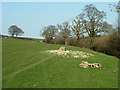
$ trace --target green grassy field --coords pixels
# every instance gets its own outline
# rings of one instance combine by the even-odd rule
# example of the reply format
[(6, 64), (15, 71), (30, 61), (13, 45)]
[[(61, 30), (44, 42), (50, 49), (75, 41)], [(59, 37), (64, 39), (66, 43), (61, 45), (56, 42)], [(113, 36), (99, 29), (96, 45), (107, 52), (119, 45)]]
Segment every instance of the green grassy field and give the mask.
[[(15, 39), (3, 39), (2, 42), (2, 50), (3, 48), (2, 55), (2, 87), (5, 88), (117, 88), (118, 86), (118, 59), (112, 56), (110, 56), (100, 53), (85, 49), (79, 48), (80, 47), (67, 46), (68, 51), (69, 50), (76, 50), (91, 53), (95, 55), (93, 57), (81, 59), (81, 58), (76, 59), (74, 58), (70, 58), (54, 55), (49, 54), (41, 53), (41, 51), (48, 50), (53, 50), (58, 49), (63, 45), (57, 45), (41, 43), (41, 42), (23, 40)], [(85, 68), (80, 68), (79, 65), (82, 61), (87, 61), (91, 63), (95, 63), (94, 62), (102, 64), (102, 68), (91, 68), (83, 69)]]

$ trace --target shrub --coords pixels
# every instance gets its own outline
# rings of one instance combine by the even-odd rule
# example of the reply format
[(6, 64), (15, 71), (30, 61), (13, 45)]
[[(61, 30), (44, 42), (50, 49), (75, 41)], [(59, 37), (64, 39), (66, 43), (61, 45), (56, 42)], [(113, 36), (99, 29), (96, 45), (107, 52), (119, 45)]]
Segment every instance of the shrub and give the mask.
[(65, 44), (65, 40), (59, 37), (58, 37), (52, 40), (53, 45), (54, 44), (63, 44), (64, 45)]
[(89, 37), (84, 38), (80, 39), (79, 46), (80, 47), (85, 48), (89, 48), (90, 50), (90, 42), (91, 38)]
[(111, 47), (111, 53), (116, 56), (120, 58), (120, 34), (119, 36), (118, 32), (113, 32), (110, 36), (110, 37), (109, 44), (108, 42), (110, 49)]
[(75, 38), (68, 38), (67, 41), (67, 45), (74, 46), (76, 46), (76, 42)]
[(101, 52), (105, 53), (109, 53), (110, 49), (109, 45), (108, 47), (109, 39), (111, 37), (107, 36), (100, 36), (102, 37), (98, 37), (94, 38), (94, 41), (93, 46), (95, 50)]
[(52, 39), (48, 38), (46, 38), (42, 40), (44, 41), (42, 42), (51, 43), (52, 41)]

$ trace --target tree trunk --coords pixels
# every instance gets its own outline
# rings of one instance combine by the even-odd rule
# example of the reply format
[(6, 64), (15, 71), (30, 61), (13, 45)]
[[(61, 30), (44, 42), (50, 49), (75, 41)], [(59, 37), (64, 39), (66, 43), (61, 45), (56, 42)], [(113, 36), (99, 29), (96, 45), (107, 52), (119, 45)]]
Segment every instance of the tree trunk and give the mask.
[(79, 36), (77, 36), (76, 40), (79, 40)]
[(90, 37), (90, 48), (93, 49), (93, 47), (94, 37)]
[(12, 37), (14, 37), (14, 34), (12, 34)]
[(77, 36), (76, 39), (77, 40), (79, 40), (79, 31), (76, 36)]

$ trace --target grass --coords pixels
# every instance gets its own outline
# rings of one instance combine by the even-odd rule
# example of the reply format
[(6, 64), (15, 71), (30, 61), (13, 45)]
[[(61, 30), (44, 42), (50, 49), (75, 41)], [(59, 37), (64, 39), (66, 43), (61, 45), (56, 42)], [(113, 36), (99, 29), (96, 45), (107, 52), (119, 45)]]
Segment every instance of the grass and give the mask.
[[(41, 53), (41, 51), (48, 50), (52, 50), (59, 49), (62, 45), (47, 44), (35, 41), (29, 41), (25, 40), (13, 39), (7, 38), (9, 39), (3, 39), (2, 42), (2, 50), (3, 48), (2, 55), (2, 87), (5, 88), (117, 88), (118, 86), (118, 60), (116, 57), (110, 56), (98, 52), (90, 51), (92, 50), (83, 49), (78, 47), (68, 46), (67, 47), (68, 50), (77, 50), (94, 54), (94, 56), (89, 58), (80, 59), (61, 57), (63, 56), (57, 56), (49, 54)], [(95, 63), (94, 62), (102, 64), (102, 68), (87, 68), (89, 69), (80, 68), (79, 65), (82, 61), (87, 61), (91, 63)]]

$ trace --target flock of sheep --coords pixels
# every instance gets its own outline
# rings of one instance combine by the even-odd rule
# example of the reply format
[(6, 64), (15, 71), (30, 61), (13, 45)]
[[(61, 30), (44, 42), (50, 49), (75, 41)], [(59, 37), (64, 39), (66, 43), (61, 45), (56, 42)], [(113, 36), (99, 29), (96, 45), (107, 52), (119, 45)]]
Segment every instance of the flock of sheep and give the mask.
[[(78, 51), (66, 50), (66, 48), (64, 47), (60, 47), (60, 49), (58, 50), (48, 50), (44, 52), (49, 53), (50, 53), (63, 56), (65, 57), (65, 56), (69, 58), (69, 57), (78, 58), (89, 58), (90, 56), (94, 56), (94, 55), (89, 53)], [(92, 67), (97, 68), (101, 67), (101, 64), (97, 63), (89, 63), (84, 61), (83, 60), (81, 64), (78, 65), (81, 67), (85, 68)]]
[(65, 56), (69, 58), (69, 57), (78, 58), (89, 58), (90, 56), (94, 56), (94, 55), (89, 53), (78, 51), (66, 50), (66, 48), (64, 47), (60, 47), (60, 49), (58, 50), (46, 50), (48, 51), (45, 51), (53, 54)]

